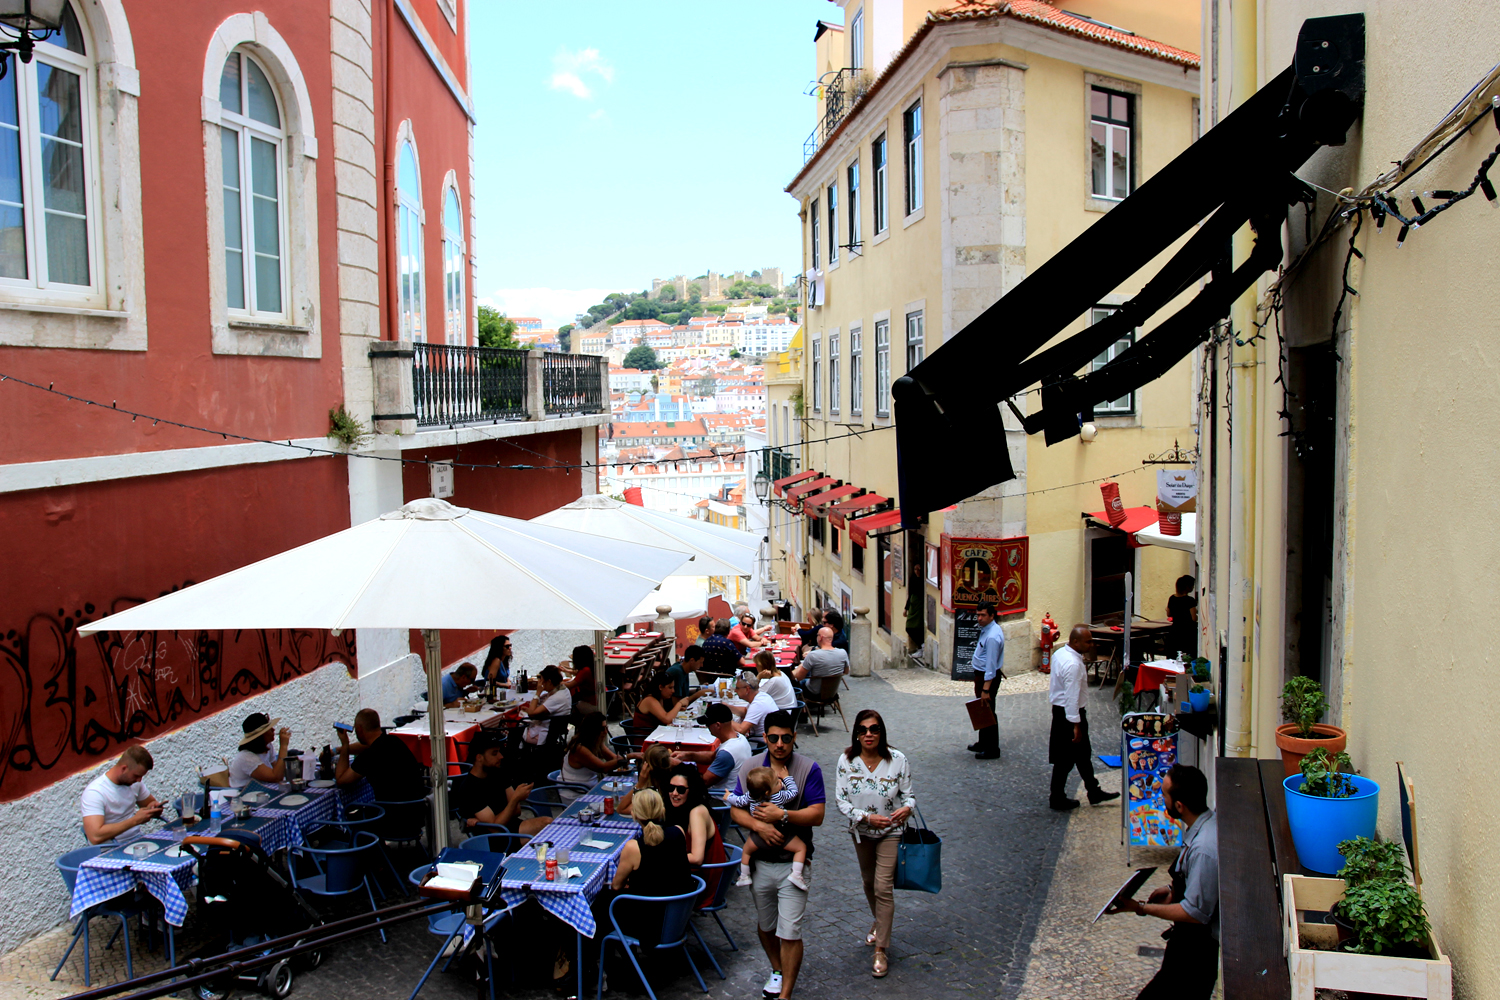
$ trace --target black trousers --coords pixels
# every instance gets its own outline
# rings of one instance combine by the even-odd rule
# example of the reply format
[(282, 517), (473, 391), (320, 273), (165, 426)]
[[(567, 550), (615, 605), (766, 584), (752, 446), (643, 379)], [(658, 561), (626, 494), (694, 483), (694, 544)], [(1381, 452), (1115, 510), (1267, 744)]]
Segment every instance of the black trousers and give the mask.
[(1099, 793), (1101, 789), (1093, 770), (1091, 744), (1088, 732), (1088, 717), (1085, 709), (1080, 708), (1080, 724), (1082, 728), (1082, 737), (1078, 742), (1073, 741), (1073, 724), (1066, 719), (1065, 710), (1059, 706), (1052, 706), (1053, 717), (1049, 745), (1049, 758), (1053, 766), (1050, 795), (1052, 802), (1056, 803), (1066, 799), (1066, 782), (1072, 770), (1076, 768), (1091, 797)]
[(1178, 923), (1170, 927), (1162, 967), (1138, 995), (1137, 1000), (1207, 1000), (1212, 996), (1217, 979), (1219, 946), (1206, 925)]
[[(981, 752), (998, 751), (999, 747), (999, 729), (997, 720), (996, 724), (978, 730), (977, 743)], [(975, 673), (974, 678), (975, 697), (986, 699), (992, 712), (995, 708), (1000, 680), (998, 674), (992, 682), (991, 691), (986, 695), (983, 690), (985, 682), (983, 673)]]

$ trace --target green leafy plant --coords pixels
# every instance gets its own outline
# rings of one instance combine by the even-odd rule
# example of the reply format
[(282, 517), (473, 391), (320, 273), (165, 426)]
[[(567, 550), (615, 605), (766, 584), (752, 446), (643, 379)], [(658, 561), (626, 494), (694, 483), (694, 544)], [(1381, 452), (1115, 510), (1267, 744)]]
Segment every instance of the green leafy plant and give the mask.
[(1284, 684), (1282, 714), (1285, 720), (1296, 725), (1299, 737), (1306, 738), (1312, 736), (1312, 726), (1322, 719), (1328, 708), (1328, 704), (1320, 684), (1313, 678), (1299, 675), (1291, 678)]
[(1208, 659), (1200, 657), (1191, 661), (1191, 669), (1194, 680), (1202, 682), (1206, 682), (1210, 680), (1210, 665)]
[(1403, 845), (1397, 841), (1377, 841), (1363, 836), (1339, 842), (1338, 849), (1345, 859), (1344, 865), (1337, 876), (1344, 880), (1348, 888), (1378, 879), (1404, 881), (1406, 874), (1406, 863)]
[(1331, 798), (1349, 797), (1355, 794), (1356, 789), (1349, 773), (1339, 771), (1340, 766), (1352, 770), (1352, 760), (1346, 752), (1340, 751), (1335, 758), (1330, 758), (1325, 748), (1319, 747), (1302, 758), (1300, 768), (1304, 779), (1298, 790), (1307, 795)]
[(330, 425), (329, 436), (339, 441), (347, 447), (356, 447), (368, 437), (369, 433), (361, 421), (349, 414), (342, 404), (336, 408), (329, 410)]
[(1430, 928), (1421, 896), (1414, 886), (1404, 881), (1390, 878), (1374, 878), (1348, 888), (1337, 905), (1339, 915), (1353, 927), (1354, 939), (1348, 950), (1369, 954), (1384, 955), (1412, 949), (1426, 952)]
[(1190, 692), (1194, 694), (1203, 694), (1209, 692), (1209, 687), (1203, 684), (1195, 684), (1190, 688)]

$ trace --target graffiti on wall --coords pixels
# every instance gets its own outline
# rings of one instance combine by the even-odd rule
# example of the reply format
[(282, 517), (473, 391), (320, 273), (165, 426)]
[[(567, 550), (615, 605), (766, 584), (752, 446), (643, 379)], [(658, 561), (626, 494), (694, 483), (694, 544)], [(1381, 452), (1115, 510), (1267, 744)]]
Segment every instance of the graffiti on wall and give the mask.
[(77, 634), (79, 625), (145, 602), (143, 598), (119, 598), (101, 615), (94, 605), (39, 613), (0, 634), (0, 803), (22, 797), (80, 770), (95, 766), (129, 746), (166, 733), (333, 662), (343, 663), (353, 674), (356, 664), (355, 634), (350, 630), (337, 637), (324, 630), (218, 630)]

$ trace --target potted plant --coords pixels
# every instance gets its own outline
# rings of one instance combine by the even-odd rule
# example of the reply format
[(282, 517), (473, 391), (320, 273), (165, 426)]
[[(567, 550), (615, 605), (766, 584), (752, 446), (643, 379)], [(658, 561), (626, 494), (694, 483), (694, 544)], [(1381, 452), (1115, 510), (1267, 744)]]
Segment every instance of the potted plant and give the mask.
[(1328, 704), (1320, 684), (1313, 678), (1299, 675), (1291, 678), (1284, 685), (1282, 696), (1282, 713), (1286, 723), (1277, 727), (1275, 740), (1282, 757), (1285, 776), (1297, 776), (1302, 758), (1316, 748), (1325, 748), (1331, 754), (1341, 753), (1347, 746), (1347, 734), (1342, 728), (1318, 722), (1326, 713)]
[(1346, 860), (1338, 875), (1345, 885), (1343, 897), (1329, 912), (1340, 931), (1340, 944), (1345, 950), (1366, 954), (1425, 959), (1431, 957), (1427, 943), (1431, 930), (1419, 891), (1407, 881), (1404, 847), (1398, 842), (1380, 842), (1362, 836), (1339, 843), (1338, 849)]
[(1339, 871), (1344, 863), (1338, 848), (1341, 843), (1358, 837), (1373, 838), (1378, 808), (1379, 785), (1370, 779), (1340, 768), (1353, 768), (1348, 754), (1341, 751), (1331, 758), (1326, 748), (1318, 747), (1303, 757), (1300, 764), (1301, 773), (1283, 779), (1289, 825), (1300, 863), (1307, 869), (1329, 874)]
[(1195, 683), (1189, 690), (1189, 700), (1193, 712), (1206, 712), (1210, 707), (1211, 691), (1207, 685), (1200, 683)]

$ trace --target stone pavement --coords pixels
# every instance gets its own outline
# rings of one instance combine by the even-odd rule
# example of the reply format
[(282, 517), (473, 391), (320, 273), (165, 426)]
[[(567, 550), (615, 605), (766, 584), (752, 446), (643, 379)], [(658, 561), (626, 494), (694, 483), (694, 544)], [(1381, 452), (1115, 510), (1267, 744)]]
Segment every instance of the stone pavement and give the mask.
[[(1001, 723), (1002, 759), (980, 762), (963, 749), (973, 739), (962, 705), (972, 687), (923, 670), (902, 670), (851, 681), (842, 698), (849, 719), (864, 706), (882, 711), (893, 743), (907, 753), (913, 765), (915, 790), (926, 821), (943, 837), (943, 893), (897, 892), (890, 975), (883, 981), (869, 977), (873, 952), (862, 943), (870, 920), (846, 827), (830, 800), (828, 820), (817, 834), (812, 894), (804, 932), (807, 951), (797, 997), (845, 998), (855, 991), (937, 998), (1001, 997), (1010, 998), (1131, 997), (1150, 976), (1160, 958), (1139, 956), (1139, 947), (1161, 947), (1159, 922), (1133, 917), (1108, 918), (1091, 928), (1086, 923), (1126, 872), (1118, 842), (1119, 814), (1113, 807), (1082, 808), (1064, 816), (1047, 808), (1046, 737), (1049, 719), (1044, 677), (1024, 674), (1004, 686), (997, 708)], [(422, 921), (392, 929), (389, 945), (372, 935), (336, 947), (318, 970), (298, 975), (295, 995), (306, 997), (400, 997), (407, 996), (439, 944)], [(712, 921), (699, 926), (729, 978), (721, 982), (709, 968), (704, 973), (713, 997), (757, 998), (768, 969), (743, 891), (732, 888), (724, 919), (741, 950), (731, 952)], [(62, 995), (82, 989), (81, 965), (75, 957), (56, 984), (45, 981), (67, 941), (60, 930), (0, 959), (0, 998)], [(803, 729), (798, 748), (820, 761), (831, 801), (835, 758), (849, 740), (835, 713), (820, 738)], [(671, 964), (654, 978), (662, 1000), (703, 996), (686, 970)], [(438, 973), (421, 994), (432, 999), (475, 997), (475, 986), (457, 975)], [(1092, 690), (1098, 731), (1111, 732), (1114, 715), (1105, 696)], [(610, 965), (614, 993), (638, 993), (638, 985)], [(512, 996), (553, 998), (557, 992), (518, 985), (503, 991)], [(1105, 787), (1118, 788), (1118, 771), (1100, 770)], [(95, 963), (95, 984), (119, 976)], [(95, 934), (95, 955), (101, 957), (106, 931)]]

